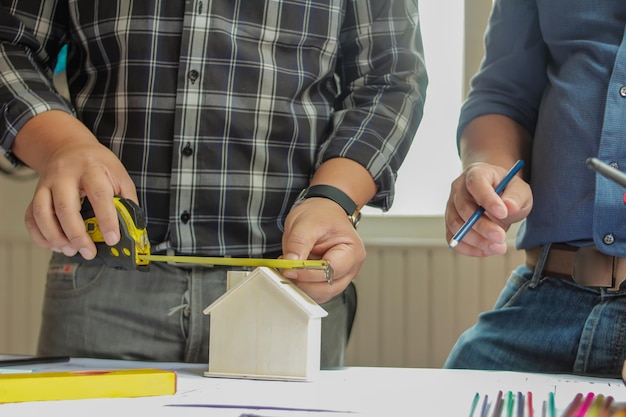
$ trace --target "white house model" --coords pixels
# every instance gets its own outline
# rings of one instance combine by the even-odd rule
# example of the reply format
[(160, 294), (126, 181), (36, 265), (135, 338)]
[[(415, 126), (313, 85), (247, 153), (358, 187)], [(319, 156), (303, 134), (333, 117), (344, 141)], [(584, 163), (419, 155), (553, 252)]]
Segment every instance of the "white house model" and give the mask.
[(271, 268), (259, 267), (252, 271), (204, 310), (204, 314), (210, 314), (209, 358), (207, 376), (264, 379), (297, 380), (311, 380), (320, 369), (321, 335), (321, 321), (328, 313), (290, 281)]

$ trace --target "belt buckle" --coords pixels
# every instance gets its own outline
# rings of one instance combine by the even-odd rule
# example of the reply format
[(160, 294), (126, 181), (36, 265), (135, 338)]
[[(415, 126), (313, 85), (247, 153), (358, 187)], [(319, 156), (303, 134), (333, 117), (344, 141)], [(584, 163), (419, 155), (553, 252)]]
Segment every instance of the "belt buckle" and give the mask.
[(581, 286), (605, 288), (609, 291), (620, 291), (621, 284), (626, 280), (626, 262), (619, 262), (620, 258), (608, 255), (601, 252), (593, 246), (580, 247), (574, 254), (574, 260), (572, 268), (572, 277), (575, 282)]

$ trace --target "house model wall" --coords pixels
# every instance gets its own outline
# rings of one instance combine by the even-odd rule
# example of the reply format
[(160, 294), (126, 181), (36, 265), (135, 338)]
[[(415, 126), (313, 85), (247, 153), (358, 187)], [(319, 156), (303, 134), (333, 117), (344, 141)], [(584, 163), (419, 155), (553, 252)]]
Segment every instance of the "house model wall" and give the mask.
[(321, 319), (328, 313), (290, 281), (271, 268), (259, 267), (250, 273), (204, 310), (204, 314), (210, 314), (211, 327), (209, 345), (209, 361), (206, 376), (270, 379), (307, 380), (312, 378), (319, 372), (320, 364), (321, 334)]

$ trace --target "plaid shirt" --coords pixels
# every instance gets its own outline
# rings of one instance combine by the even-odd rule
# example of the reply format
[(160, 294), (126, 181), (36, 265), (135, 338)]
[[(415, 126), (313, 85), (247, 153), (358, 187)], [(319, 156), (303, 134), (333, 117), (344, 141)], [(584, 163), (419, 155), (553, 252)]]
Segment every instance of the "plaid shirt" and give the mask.
[[(16, 132), (34, 115), (54, 108), (74, 113), (107, 146), (118, 155), (136, 184), (139, 198), (147, 216), (149, 236), (153, 245), (164, 242), (177, 252), (221, 256), (259, 256), (280, 253), (284, 219), (299, 191), (307, 186), (314, 170), (324, 161), (338, 156), (353, 159), (368, 169), (377, 183), (378, 193), (370, 204), (386, 209), (392, 204), (394, 180), (421, 119), (427, 81), (419, 29), (417, 0), (144, 0), (0, 0), (0, 100), (3, 126), (0, 147), (9, 155)], [(67, 73), (71, 104), (54, 91), (51, 80), (56, 58), (64, 43), (68, 45)]]

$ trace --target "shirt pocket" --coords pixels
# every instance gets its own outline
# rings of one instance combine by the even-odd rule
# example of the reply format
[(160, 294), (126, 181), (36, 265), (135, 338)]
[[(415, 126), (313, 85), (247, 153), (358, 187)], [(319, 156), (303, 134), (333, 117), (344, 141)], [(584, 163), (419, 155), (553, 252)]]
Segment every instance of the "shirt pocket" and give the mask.
[(278, 61), (282, 52), (291, 54), (297, 50), (296, 56), (306, 56), (312, 54), (328, 57), (334, 57), (337, 52), (339, 36), (344, 15), (344, 0), (323, 0), (303, 2), (274, 1), (261, 2), (251, 1), (249, 6), (243, 7), (237, 12), (237, 18), (232, 20), (239, 40), (258, 43), (261, 48), (276, 54)]

